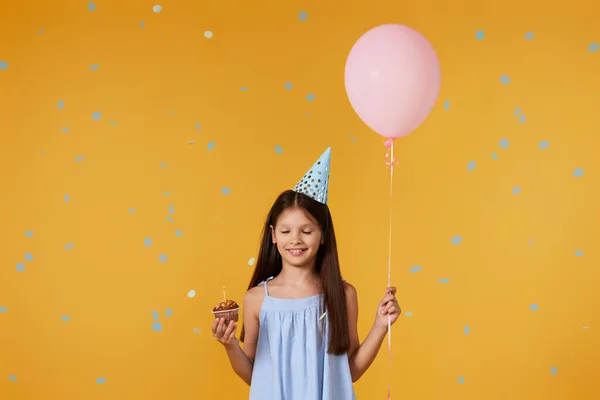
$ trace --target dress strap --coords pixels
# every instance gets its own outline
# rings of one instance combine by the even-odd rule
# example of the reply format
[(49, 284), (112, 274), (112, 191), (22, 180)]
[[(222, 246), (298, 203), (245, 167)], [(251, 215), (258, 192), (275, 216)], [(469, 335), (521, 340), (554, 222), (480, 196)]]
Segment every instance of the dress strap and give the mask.
[(265, 293), (265, 294), (268, 298), (269, 295), (267, 286), (267, 282), (273, 279), (274, 277), (271, 276), (264, 281), (258, 284), (260, 285), (264, 285)]

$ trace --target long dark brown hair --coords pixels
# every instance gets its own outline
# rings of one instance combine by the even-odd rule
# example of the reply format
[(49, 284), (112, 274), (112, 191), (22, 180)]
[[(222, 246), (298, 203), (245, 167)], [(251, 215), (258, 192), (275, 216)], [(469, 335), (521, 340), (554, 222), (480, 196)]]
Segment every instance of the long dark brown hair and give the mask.
[[(305, 211), (318, 223), (323, 235), (323, 242), (317, 253), (315, 265), (315, 269), (320, 278), (323, 292), (323, 304), (326, 310), (329, 323), (329, 338), (328, 353), (336, 355), (346, 354), (349, 350), (350, 342), (345, 292), (340, 270), (335, 234), (329, 207), (301, 193), (289, 190), (279, 195), (268, 214), (263, 229), (261, 243), (255, 269), (248, 287), (249, 290), (269, 278), (277, 276), (282, 271), (282, 260), (272, 239), (270, 226), (275, 226), (280, 215), (288, 208), (298, 208)], [(240, 339), (244, 342), (245, 330), (243, 324)]]

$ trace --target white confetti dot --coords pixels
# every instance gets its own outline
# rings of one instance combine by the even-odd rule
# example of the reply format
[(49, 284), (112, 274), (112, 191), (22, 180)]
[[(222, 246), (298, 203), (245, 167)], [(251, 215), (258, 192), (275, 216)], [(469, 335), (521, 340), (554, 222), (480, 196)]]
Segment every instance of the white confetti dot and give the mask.
[(208, 30), (207, 29), (204, 33), (204, 37), (208, 39), (209, 39), (213, 37), (213, 35), (212, 31)]
[(159, 5), (154, 5), (153, 8), (153, 10), (155, 13), (159, 13), (162, 9), (163, 8)]
[(255, 260), (255, 258), (250, 258), (248, 262), (248, 265), (251, 266), (254, 264)]
[(191, 298), (195, 297), (196, 293), (195, 290), (190, 290), (187, 295), (190, 299)]

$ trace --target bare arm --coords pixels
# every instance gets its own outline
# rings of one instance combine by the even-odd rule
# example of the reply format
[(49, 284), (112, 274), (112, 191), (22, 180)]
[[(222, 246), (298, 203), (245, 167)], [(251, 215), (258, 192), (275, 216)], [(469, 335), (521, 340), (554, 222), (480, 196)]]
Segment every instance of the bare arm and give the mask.
[(263, 290), (257, 291), (255, 288), (248, 291), (244, 296), (243, 317), (245, 328), (245, 337), (244, 350), (240, 345), (240, 343), (235, 334), (237, 326), (232, 320), (226, 328), (222, 319), (216, 320), (213, 326), (213, 333), (216, 339), (223, 344), (233, 370), (246, 384), (250, 385), (251, 383), (253, 368), (253, 361), (255, 354), (258, 335), (260, 305), (262, 301), (260, 294)]
[(387, 327), (388, 317), (390, 317), (393, 324), (399, 316), (400, 309), (395, 298), (396, 288), (387, 288), (388, 293), (379, 304), (377, 316), (369, 333), (361, 345), (359, 341), (357, 326), (358, 320), (358, 302), (356, 290), (349, 283), (346, 288), (347, 308), (350, 332), (351, 343), (349, 355), (349, 359), (351, 374), (353, 382), (358, 381), (371, 365), (375, 359), (387, 334)]

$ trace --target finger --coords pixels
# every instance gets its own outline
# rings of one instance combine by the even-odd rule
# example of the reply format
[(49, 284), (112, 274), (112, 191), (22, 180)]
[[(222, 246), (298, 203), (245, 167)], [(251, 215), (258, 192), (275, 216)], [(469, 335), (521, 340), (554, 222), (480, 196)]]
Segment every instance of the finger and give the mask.
[(386, 294), (390, 294), (395, 295), (397, 291), (397, 288), (393, 286), (389, 286), (391, 287), (386, 288)]
[(394, 296), (390, 294), (388, 294), (383, 298), (379, 304), (380, 307), (384, 307), (386, 304), (394, 299)]
[(219, 322), (217, 328), (217, 335), (220, 337), (222, 337), (224, 333), (225, 329), (224, 324), (224, 318), (219, 318)]
[(226, 338), (230, 336), (235, 326), (235, 322), (234, 321), (230, 321), (226, 328), (223, 336)]
[(237, 329), (237, 325), (233, 325), (233, 328), (228, 336), (228, 341), (230, 341), (234, 339), (235, 338), (235, 334)]
[(212, 331), (213, 335), (216, 334), (216, 330), (218, 325), (219, 320), (215, 318), (215, 319), (212, 325)]

